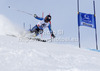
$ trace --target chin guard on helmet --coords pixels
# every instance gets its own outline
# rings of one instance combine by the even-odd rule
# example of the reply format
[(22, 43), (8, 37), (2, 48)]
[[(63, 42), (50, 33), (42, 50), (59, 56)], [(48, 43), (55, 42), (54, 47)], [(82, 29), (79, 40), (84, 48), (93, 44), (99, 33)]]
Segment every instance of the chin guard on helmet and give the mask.
[(51, 16), (49, 15), (48, 14), (45, 18), (45, 22), (50, 22), (51, 20)]

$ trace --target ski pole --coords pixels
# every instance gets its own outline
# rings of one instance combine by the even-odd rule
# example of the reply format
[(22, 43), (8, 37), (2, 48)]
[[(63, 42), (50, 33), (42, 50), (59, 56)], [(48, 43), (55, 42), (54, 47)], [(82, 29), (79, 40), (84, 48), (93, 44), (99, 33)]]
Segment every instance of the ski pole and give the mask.
[(34, 16), (33, 14), (20, 10), (19, 9), (11, 8), (11, 6), (9, 6), (7, 7), (16, 11), (24, 13), (29, 15)]

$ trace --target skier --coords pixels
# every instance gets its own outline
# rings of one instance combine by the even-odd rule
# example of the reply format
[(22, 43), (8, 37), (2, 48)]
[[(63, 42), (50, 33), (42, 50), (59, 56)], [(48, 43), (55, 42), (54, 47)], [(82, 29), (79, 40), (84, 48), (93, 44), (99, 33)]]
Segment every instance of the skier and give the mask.
[(39, 20), (41, 21), (37, 23), (39, 24), (36, 25), (31, 29), (30, 30), (31, 33), (35, 33), (35, 36), (33, 37), (40, 35), (38, 34), (42, 34), (44, 29), (44, 28), (48, 27), (49, 30), (52, 37), (55, 38), (55, 34), (54, 36), (52, 29), (51, 28), (50, 19), (51, 21), (51, 17), (52, 16), (48, 15), (44, 18), (39, 17), (35, 14), (34, 13), (34, 17)]

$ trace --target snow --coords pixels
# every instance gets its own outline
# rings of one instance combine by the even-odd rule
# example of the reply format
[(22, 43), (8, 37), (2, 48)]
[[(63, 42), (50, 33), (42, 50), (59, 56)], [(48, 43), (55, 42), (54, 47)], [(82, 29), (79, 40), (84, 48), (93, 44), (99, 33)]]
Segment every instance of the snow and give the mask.
[(99, 71), (100, 69), (100, 53), (98, 52), (96, 52), (84, 49), (79, 49), (79, 48), (72, 45), (64, 44), (59, 44), (49, 43), (51, 42), (46, 43), (30, 40), (24, 39), (20, 39), (15, 37), (7, 36), (0, 36), (0, 67), (0, 71)]
[[(97, 52), (86, 49), (81, 49), (76, 46), (69, 44), (59, 44), (51, 42), (45, 42), (47, 43), (41, 42), (30, 40), (23, 38), (8, 36), (6, 34), (16, 35), (16, 36), (20, 33), (17, 31), (16, 30), (11, 22), (9, 22), (9, 20), (3, 16), (0, 15), (0, 47), (0, 71), (100, 71), (100, 52)], [(6, 27), (5, 25), (6, 23)]]
[(20, 35), (22, 32), (24, 30), (19, 27), (20, 26), (14, 25), (14, 23), (12, 23), (6, 16), (0, 14), (0, 35), (4, 35), (8, 34), (20, 36)]

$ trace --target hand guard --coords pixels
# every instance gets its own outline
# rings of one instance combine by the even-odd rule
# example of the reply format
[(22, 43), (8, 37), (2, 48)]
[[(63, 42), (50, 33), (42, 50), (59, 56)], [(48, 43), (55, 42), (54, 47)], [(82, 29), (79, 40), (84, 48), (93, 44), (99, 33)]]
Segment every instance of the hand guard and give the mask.
[(36, 13), (35, 15), (34, 13), (34, 17), (37, 17)]
[(55, 36), (52, 32), (51, 36), (54, 38), (55, 38)]

